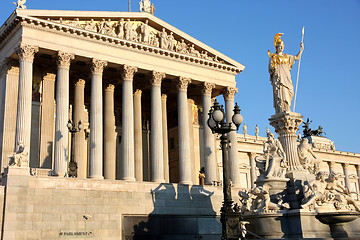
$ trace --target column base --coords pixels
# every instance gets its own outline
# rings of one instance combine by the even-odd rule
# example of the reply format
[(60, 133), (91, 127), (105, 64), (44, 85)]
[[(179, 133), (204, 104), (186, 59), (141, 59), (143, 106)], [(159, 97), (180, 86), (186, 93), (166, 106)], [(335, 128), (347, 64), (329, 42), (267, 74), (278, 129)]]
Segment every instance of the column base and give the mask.
[(89, 179), (102, 180), (105, 178), (102, 176), (90, 176)]
[(151, 182), (158, 183), (165, 183), (165, 180), (163, 179), (154, 179), (156, 180), (152, 180)]
[(192, 181), (182, 181), (180, 182), (179, 183), (179, 184), (184, 185), (192, 185), (193, 184)]
[(135, 181), (137, 180), (133, 177), (128, 177), (130, 178), (123, 178), (120, 180), (129, 181)]

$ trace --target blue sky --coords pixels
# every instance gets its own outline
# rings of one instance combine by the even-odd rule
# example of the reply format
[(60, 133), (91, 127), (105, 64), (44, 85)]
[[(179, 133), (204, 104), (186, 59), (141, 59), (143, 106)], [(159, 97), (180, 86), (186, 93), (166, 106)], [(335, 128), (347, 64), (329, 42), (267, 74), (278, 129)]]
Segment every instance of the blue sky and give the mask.
[[(274, 35), (279, 32), (285, 33), (282, 38), (285, 43), (285, 53), (295, 55), (299, 51), (301, 38), (301, 28), (305, 26), (304, 44), (305, 48), (302, 58), (296, 107), (296, 111), (314, 122), (310, 126), (314, 129), (321, 125), (324, 129), (328, 138), (334, 141), (337, 150), (360, 153), (360, 93), (360, 56), (360, 0), (337, 1), (333, 0), (276, 0), (229, 0), (225, 1), (213, 0), (152, 0), (156, 8), (155, 16), (167, 22), (244, 65), (246, 69), (236, 77), (238, 92), (236, 100), (241, 108), (249, 134), (253, 134), (257, 123), (260, 128), (260, 135), (264, 136), (266, 127), (269, 126), (267, 119), (274, 113), (272, 98), (272, 90), (267, 69), (268, 61), (267, 49), (274, 53), (273, 39)], [(72, 1), (66, 0), (58, 1), (28, 0), (26, 6), (31, 9), (86, 10), (128, 11), (128, 0), (108, 1), (88, 1), (80, 0)], [(0, 22), (3, 23), (15, 8), (11, 0), (2, 0), (0, 4)], [(132, 0), (132, 11), (139, 11), (139, 0)], [(292, 78), (295, 86), (298, 63), (292, 69)]]

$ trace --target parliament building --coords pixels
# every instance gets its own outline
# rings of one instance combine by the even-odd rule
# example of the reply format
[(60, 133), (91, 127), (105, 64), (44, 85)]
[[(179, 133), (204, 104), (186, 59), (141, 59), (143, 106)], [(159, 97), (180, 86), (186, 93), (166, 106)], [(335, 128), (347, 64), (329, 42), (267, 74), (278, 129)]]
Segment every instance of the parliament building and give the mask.
[[(2, 175), (0, 190), (0, 221), (1, 239), (57, 239), (61, 238), (128, 239), (169, 239), (219, 239), (221, 235), (220, 210), (223, 199), (222, 190), (222, 154), (218, 138), (207, 125), (208, 113), (215, 98), (224, 98), (226, 114), (231, 118), (237, 91), (235, 77), (244, 70), (244, 66), (146, 11), (132, 12), (37, 10), (17, 8), (0, 28), (0, 166)], [(258, 172), (254, 157), (263, 153), (264, 137), (233, 132), (229, 134), (231, 145), (228, 152), (234, 202), (239, 202), (238, 190), (253, 188)], [(355, 199), (359, 200), (360, 154), (337, 151), (333, 142), (323, 137), (313, 137), (312, 146), (317, 158), (322, 160), (321, 169), (340, 173), (342, 184), (350, 189)], [(203, 168), (205, 174), (204, 185), (199, 184), (199, 171)]]

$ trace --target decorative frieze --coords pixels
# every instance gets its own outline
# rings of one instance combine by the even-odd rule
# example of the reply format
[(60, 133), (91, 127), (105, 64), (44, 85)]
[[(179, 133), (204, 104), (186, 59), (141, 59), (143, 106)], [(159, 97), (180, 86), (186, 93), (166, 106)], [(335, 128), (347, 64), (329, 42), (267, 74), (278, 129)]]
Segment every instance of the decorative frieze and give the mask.
[(75, 55), (73, 54), (65, 53), (61, 51), (59, 51), (57, 56), (56, 57), (56, 61), (58, 68), (68, 68), (70, 67), (71, 59), (72, 61), (75, 57)]
[(235, 95), (238, 91), (238, 89), (236, 88), (231, 87), (227, 87), (222, 91), (223, 97), (224, 95), (225, 100), (233, 100), (235, 96)]
[(122, 74), (123, 81), (124, 80), (128, 80), (132, 81), (135, 74), (138, 70), (138, 68), (136, 67), (125, 65), (123, 65)]
[(177, 37), (173, 32), (163, 28), (159, 31), (153, 27), (149, 26), (149, 21), (145, 19), (145, 22), (128, 19), (121, 18), (120, 20), (106, 19), (102, 18), (99, 22), (92, 19), (89, 21), (84, 21), (77, 18), (73, 20), (64, 20), (61, 18), (55, 22), (77, 28), (125, 40), (149, 45), (191, 56), (221, 63), (226, 63), (216, 55), (212, 56), (206, 50), (199, 50), (200, 48), (191, 43), (186, 43), (184, 39)]
[(202, 91), (203, 95), (211, 96), (212, 92), (212, 91), (215, 87), (215, 84), (214, 83), (204, 82), (203, 88)]
[(191, 79), (189, 78), (183, 77), (179, 77), (177, 85), (179, 91), (187, 91), (188, 86), (191, 82)]
[(15, 52), (19, 57), (20, 61), (26, 61), (33, 62), (35, 53), (37, 53), (39, 50), (39, 48), (35, 46), (28, 45), (23, 43), (20, 43), (19, 48), (18, 46), (15, 50)]
[(152, 74), (150, 81), (152, 85), (156, 85), (160, 86), (163, 79), (165, 78), (166, 74), (164, 73), (153, 71)]
[(93, 58), (91, 66), (91, 70), (92, 74), (102, 74), (104, 69), (107, 65), (107, 61), (100, 60), (94, 59)]

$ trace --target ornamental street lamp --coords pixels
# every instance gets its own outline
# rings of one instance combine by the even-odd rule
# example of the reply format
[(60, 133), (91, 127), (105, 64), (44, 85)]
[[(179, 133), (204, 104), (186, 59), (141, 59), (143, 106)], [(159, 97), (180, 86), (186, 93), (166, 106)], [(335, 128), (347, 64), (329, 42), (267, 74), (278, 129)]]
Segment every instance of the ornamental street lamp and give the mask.
[[(74, 134), (82, 130), (83, 128), (82, 122), (80, 121), (79, 120), (77, 127), (70, 119), (67, 124), (68, 129), (71, 134), (72, 146), (74, 146)], [(77, 170), (78, 168), (77, 163), (74, 161), (73, 148), (71, 152), (71, 157), (69, 162), (68, 171), (68, 177), (77, 177)]]
[[(229, 145), (228, 134), (232, 131), (237, 131), (239, 127), (243, 121), (243, 117), (240, 113), (240, 107), (236, 104), (234, 108), (234, 114), (232, 118), (232, 122), (228, 119), (224, 120), (224, 110), (222, 105), (221, 107), (216, 100), (208, 113), (209, 117), (207, 123), (213, 134), (216, 133), (221, 135), (220, 137), (221, 143), (223, 166), (223, 189), (224, 199), (223, 204), (221, 210), (222, 236), (222, 240), (226, 240), (244, 238), (244, 233), (247, 231), (244, 228), (244, 223), (241, 221), (242, 219), (239, 207), (236, 203), (233, 207), (233, 204), (231, 193), (231, 187), (229, 174), (228, 151)], [(231, 127), (233, 122), (236, 128)]]

